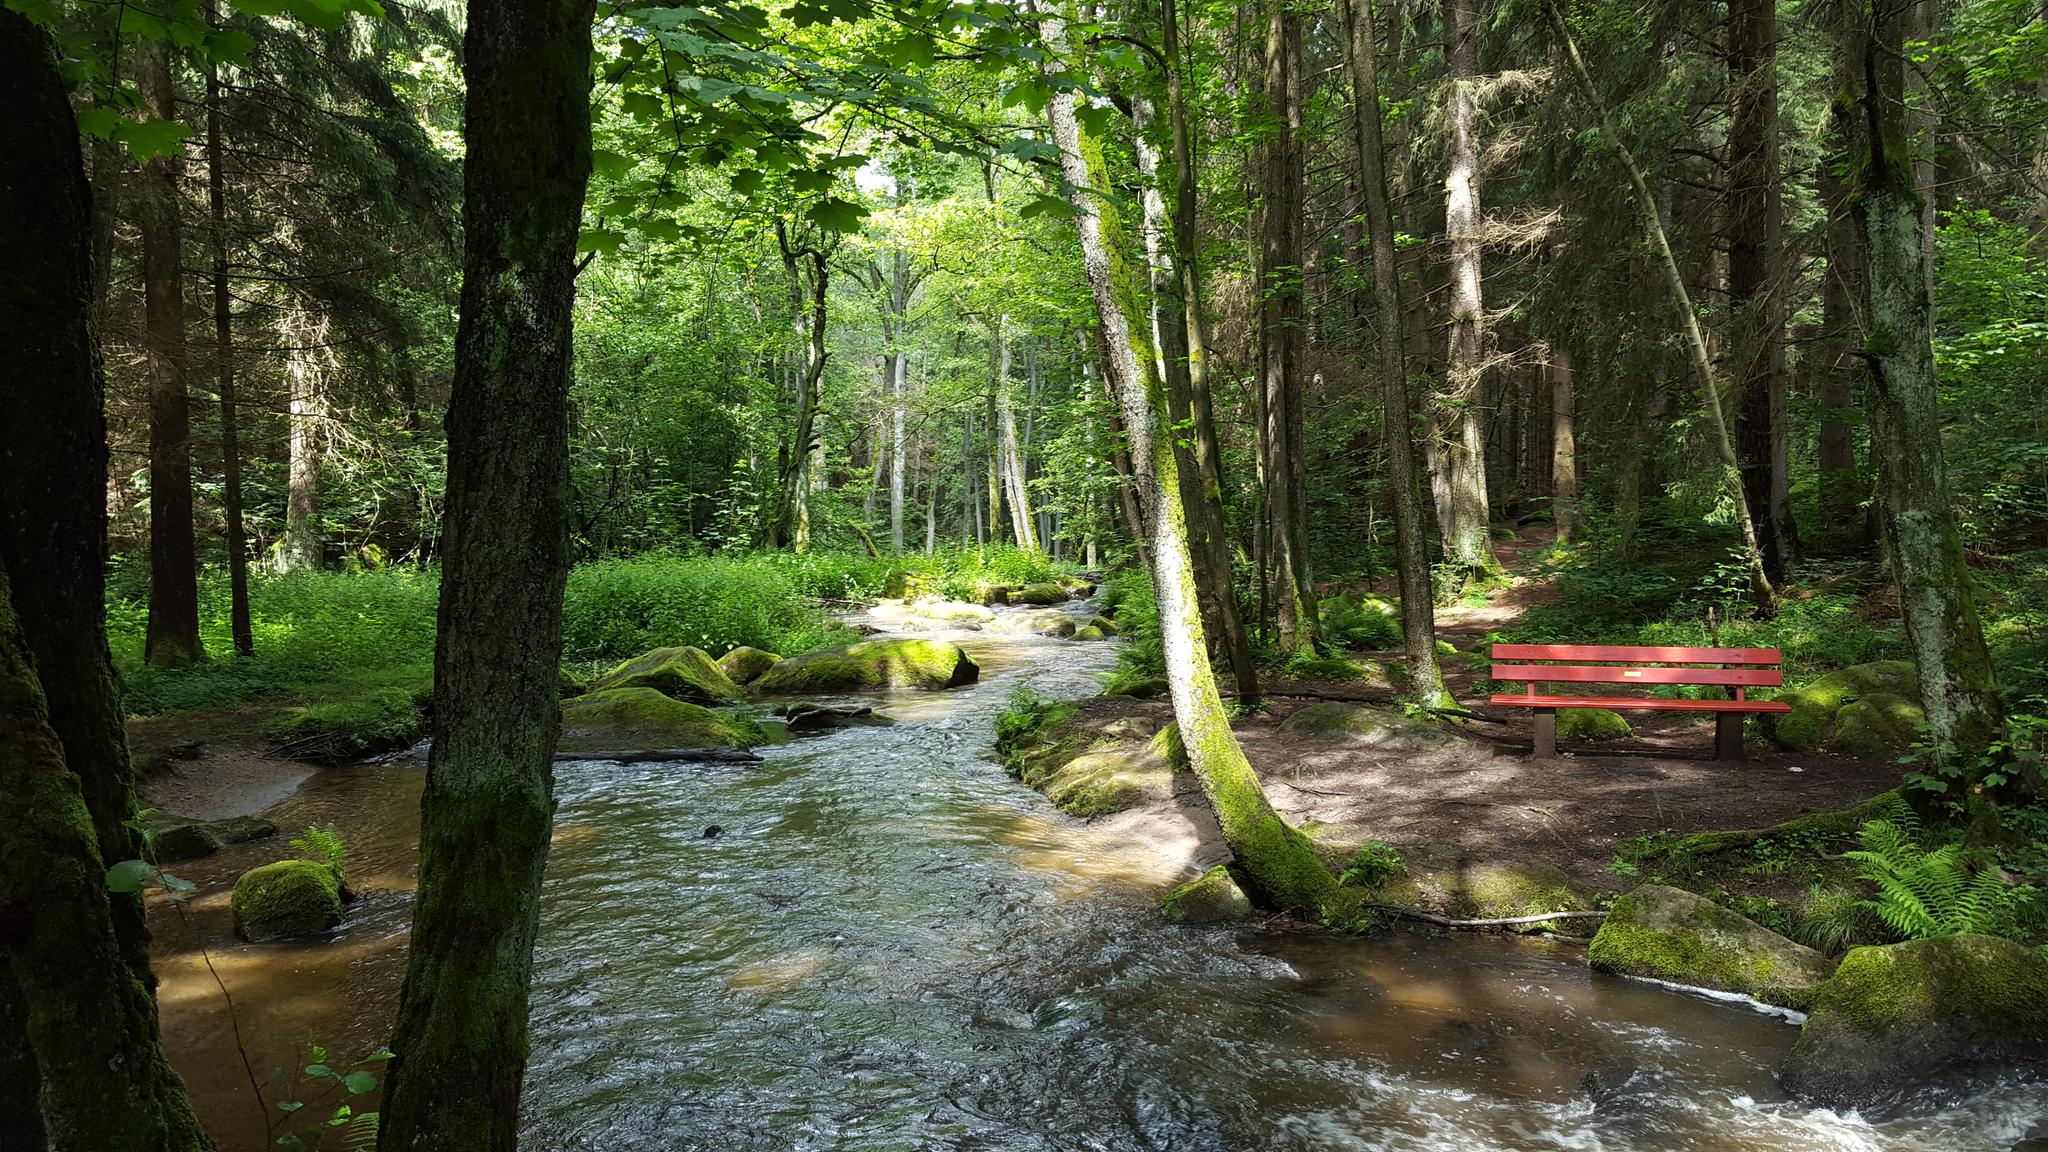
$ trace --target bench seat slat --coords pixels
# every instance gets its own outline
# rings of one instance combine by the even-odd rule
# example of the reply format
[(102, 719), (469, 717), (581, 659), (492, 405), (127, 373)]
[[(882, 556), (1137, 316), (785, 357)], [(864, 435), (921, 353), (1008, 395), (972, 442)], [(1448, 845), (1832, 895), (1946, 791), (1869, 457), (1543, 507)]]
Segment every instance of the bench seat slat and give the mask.
[(1496, 681), (1541, 683), (1552, 682), (1585, 682), (1738, 686), (1747, 687), (1780, 687), (1783, 683), (1782, 672), (1776, 668), (1722, 668), (1523, 665), (1494, 664), (1491, 670), (1491, 678)]
[(1501, 660), (1525, 660), (1762, 665), (1778, 665), (1782, 663), (1782, 650), (1766, 648), (1694, 648), (1690, 647), (1497, 644), (1490, 649), (1493, 658)]
[(1638, 711), (1671, 711), (1789, 713), (1792, 707), (1787, 703), (1776, 701), (1693, 700), (1622, 696), (1567, 697), (1563, 696), (1531, 696), (1519, 694), (1496, 694), (1490, 697), (1491, 705), (1509, 707), (1580, 708)]

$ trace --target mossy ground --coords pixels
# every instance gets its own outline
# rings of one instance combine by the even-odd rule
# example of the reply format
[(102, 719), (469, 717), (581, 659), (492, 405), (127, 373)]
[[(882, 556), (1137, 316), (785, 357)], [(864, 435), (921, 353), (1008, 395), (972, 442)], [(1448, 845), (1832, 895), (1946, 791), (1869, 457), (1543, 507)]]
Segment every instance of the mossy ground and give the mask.
[(1172, 773), (1186, 762), (1174, 725), (1160, 726), (1151, 718), (1080, 718), (1076, 705), (1026, 696), (1015, 699), (997, 723), (997, 751), (1007, 769), (1025, 784), (1041, 792), (1065, 813), (1084, 817), (1110, 814), (1173, 795)]
[(264, 726), (265, 733), (278, 741), (288, 756), (328, 763), (340, 763), (411, 745), (425, 733), (424, 709), (432, 697), (429, 684), (377, 686), (299, 707), (288, 708), (272, 717)]

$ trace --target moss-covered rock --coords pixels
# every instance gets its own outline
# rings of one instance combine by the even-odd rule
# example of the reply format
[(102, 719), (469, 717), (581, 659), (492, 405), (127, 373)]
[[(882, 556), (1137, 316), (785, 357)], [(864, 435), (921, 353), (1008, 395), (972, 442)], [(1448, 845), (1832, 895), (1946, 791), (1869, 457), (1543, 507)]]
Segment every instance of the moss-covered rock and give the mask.
[(1805, 1010), (1834, 967), (1826, 958), (1696, 894), (1659, 885), (1644, 885), (1616, 900), (1588, 949), (1589, 962), (1597, 970), (1749, 995), (1770, 1004)]
[(985, 583), (975, 587), (975, 601), (984, 606), (1006, 605), (1010, 603), (1012, 594), (1016, 591), (1015, 586), (1005, 584)]
[(272, 821), (258, 817), (246, 816), (237, 816), (206, 822), (207, 829), (226, 844), (236, 844), (267, 838), (277, 834), (279, 828)]
[(649, 688), (680, 700), (706, 704), (735, 702), (743, 696), (739, 687), (707, 653), (693, 646), (677, 646), (656, 649), (621, 664), (591, 684), (591, 693), (622, 688)]
[(1044, 606), (1059, 604), (1076, 597), (1056, 582), (1042, 582), (1025, 585), (1011, 594), (1011, 603)]
[(626, 687), (596, 691), (563, 703), (560, 748), (565, 751), (627, 751), (672, 748), (749, 747), (759, 741), (759, 733), (751, 722), (674, 698), (648, 687)]
[(1108, 814), (1174, 795), (1172, 773), (1187, 760), (1175, 728), (1159, 729), (1153, 721), (1140, 717), (1099, 718), (1083, 721), (1067, 711), (1032, 729), (1024, 739), (999, 742), (1006, 767), (1026, 785), (1041, 792), (1064, 812), (1082, 817)]
[(1798, 1043), (1779, 1072), (1781, 1083), (1797, 1097), (1838, 1110), (1856, 1109), (1869, 1119), (1945, 1106), (1995, 1076), (2040, 1075), (2048, 1071), (2048, 954), (1995, 936), (1963, 935), (1851, 950), (1814, 998)]
[[(1914, 727), (1924, 719), (1918, 707), (1919, 691), (1916, 671), (1911, 661), (1883, 661), (1844, 668), (1815, 679), (1781, 696), (1792, 712), (1761, 717), (1768, 734), (1779, 745), (1801, 751), (1824, 749), (1865, 755), (1900, 750), (1911, 743)], [(1861, 700), (1870, 704), (1845, 718), (1843, 712)]]
[(1425, 751), (1443, 747), (1456, 738), (1426, 721), (1413, 719), (1390, 711), (1347, 702), (1327, 701), (1308, 705), (1288, 716), (1280, 725), (1283, 731), (1391, 751)]
[(742, 686), (750, 684), (783, 659), (780, 655), (749, 646), (742, 646), (733, 649), (718, 659), (718, 667), (733, 684)]
[(159, 864), (211, 856), (223, 846), (223, 840), (202, 822), (188, 822), (171, 825), (155, 830), (153, 838), (155, 857)]
[(1566, 708), (1558, 712), (1556, 738), (1571, 741), (1596, 742), (1626, 739), (1633, 735), (1631, 726), (1620, 713), (1604, 709)]
[(1084, 626), (1095, 628), (1107, 636), (1113, 637), (1120, 635), (1120, 629), (1112, 620), (1102, 615), (1096, 615)]
[(1119, 695), (1139, 699), (1151, 699), (1167, 694), (1171, 687), (1163, 676), (1132, 676), (1119, 674), (1112, 677), (1103, 690), (1102, 695)]
[(902, 600), (912, 599), (930, 590), (931, 580), (927, 575), (908, 569), (895, 569), (885, 578), (884, 595), (888, 598)]
[(957, 643), (918, 639), (880, 639), (805, 654), (780, 661), (753, 683), (754, 690), (766, 694), (826, 693), (898, 688), (937, 690), (972, 684), (979, 676), (979, 667)]
[(286, 860), (249, 870), (238, 879), (232, 891), (231, 905), (236, 933), (252, 943), (322, 933), (342, 923), (347, 901), (353, 898), (343, 884), (340, 872), (331, 865), (305, 860)]
[(1071, 638), (1080, 641), (1103, 641), (1109, 638), (1103, 631), (1091, 624), (1076, 631)]
[(1084, 598), (1094, 593), (1098, 586), (1096, 582), (1085, 577), (1077, 576), (1066, 576), (1059, 578), (1057, 584), (1073, 598)]
[(996, 614), (989, 608), (981, 605), (935, 597), (924, 597), (913, 602), (907, 607), (911, 614), (923, 619), (950, 625), (966, 627), (978, 627), (993, 619)]
[(558, 698), (565, 699), (576, 697), (588, 690), (588, 685), (580, 676), (568, 669), (558, 667)]
[(1200, 876), (1173, 889), (1162, 901), (1161, 910), (1169, 921), (1188, 924), (1209, 924), (1247, 919), (1254, 914), (1253, 906), (1224, 865), (1216, 865)]
[(1078, 629), (1073, 618), (1059, 609), (1037, 609), (1010, 612), (999, 615), (986, 626), (986, 630), (999, 633), (1014, 634), (1027, 633), (1056, 638), (1072, 637)]

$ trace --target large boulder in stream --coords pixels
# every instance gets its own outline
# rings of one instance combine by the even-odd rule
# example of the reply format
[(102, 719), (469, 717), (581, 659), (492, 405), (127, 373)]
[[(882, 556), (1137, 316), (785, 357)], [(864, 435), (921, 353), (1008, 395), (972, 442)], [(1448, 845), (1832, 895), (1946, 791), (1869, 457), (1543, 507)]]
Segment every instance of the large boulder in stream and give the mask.
[(987, 631), (1010, 634), (1032, 634), (1056, 638), (1072, 637), (1078, 631), (1074, 618), (1060, 609), (1046, 608), (1031, 610), (1021, 610), (1000, 614), (985, 627)]
[(340, 924), (352, 895), (344, 884), (340, 870), (329, 864), (306, 860), (285, 860), (248, 870), (237, 881), (230, 896), (235, 933), (254, 943), (322, 933)]
[(579, 752), (730, 747), (747, 748), (760, 741), (760, 732), (751, 722), (670, 697), (649, 687), (625, 687), (596, 691), (562, 703), (562, 730), (559, 748), (563, 751)]
[(1028, 584), (1010, 594), (1010, 602), (1016, 604), (1042, 606), (1056, 605), (1075, 598), (1076, 594), (1055, 581)]
[(727, 703), (740, 700), (743, 693), (715, 660), (695, 646), (676, 646), (656, 649), (621, 664), (589, 685), (592, 693), (621, 688), (640, 688), (651, 689), (677, 699), (703, 704)]
[(762, 694), (815, 694), (897, 688), (939, 690), (975, 683), (980, 668), (957, 643), (920, 639), (879, 639), (808, 653), (780, 661), (751, 686)]
[(1348, 702), (1326, 701), (1300, 708), (1286, 718), (1280, 726), (1283, 731), (1363, 747), (1393, 752), (1421, 752), (1440, 748), (1454, 741), (1456, 737), (1427, 721), (1412, 719), (1391, 711)]
[(1781, 746), (1802, 751), (1825, 750), (1851, 756), (1886, 757), (1911, 745), (1925, 716), (1920, 706), (1917, 673), (1911, 661), (1883, 661), (1845, 667), (1812, 680), (1779, 697), (1793, 709), (1788, 713), (1761, 717), (1769, 736)]
[(978, 628), (994, 618), (995, 612), (987, 606), (937, 597), (922, 597), (907, 606), (911, 614), (922, 619), (962, 628)]
[(1819, 988), (1798, 1042), (1779, 1072), (1780, 1082), (1798, 1098), (1840, 1111), (1855, 1109), (1868, 1120), (1950, 1106), (1994, 1078), (2048, 1074), (2048, 954), (1999, 937), (1962, 935), (1850, 950), (1829, 982)]
[(734, 684), (743, 686), (751, 683), (783, 659), (780, 655), (749, 646), (741, 646), (731, 650), (718, 660), (719, 667)]
[(1588, 949), (1588, 959), (1595, 970), (1747, 995), (1765, 1003), (1804, 1010), (1833, 971), (1833, 964), (1819, 952), (1800, 945), (1698, 895), (1680, 889), (1645, 884), (1616, 900)]

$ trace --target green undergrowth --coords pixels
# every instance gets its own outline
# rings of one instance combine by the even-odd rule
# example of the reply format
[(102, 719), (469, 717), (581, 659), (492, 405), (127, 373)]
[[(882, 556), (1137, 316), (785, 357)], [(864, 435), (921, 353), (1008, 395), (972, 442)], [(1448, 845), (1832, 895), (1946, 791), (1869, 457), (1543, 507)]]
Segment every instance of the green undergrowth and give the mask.
[(856, 552), (763, 553), (758, 560), (778, 570), (804, 596), (831, 601), (868, 602), (908, 590), (958, 600), (974, 601), (982, 588), (997, 585), (1014, 587), (1057, 580), (1077, 572), (1077, 567), (1036, 552), (1006, 546), (985, 548), (940, 550), (933, 553), (875, 557)]

